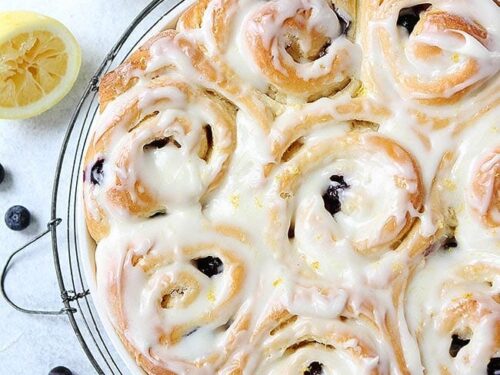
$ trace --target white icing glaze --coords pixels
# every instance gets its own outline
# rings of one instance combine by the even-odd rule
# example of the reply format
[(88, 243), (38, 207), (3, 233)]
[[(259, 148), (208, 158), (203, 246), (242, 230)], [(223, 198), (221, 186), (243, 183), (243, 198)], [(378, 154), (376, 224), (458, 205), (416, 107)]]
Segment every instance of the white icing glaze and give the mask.
[[(499, 11), (490, 1), (431, 0), (433, 8), (479, 23), (489, 34), (485, 44), (463, 31), (424, 30), (410, 35), (396, 24), (400, 9), (419, 4), (418, 0), (385, 1), (366, 24), (351, 20), (364, 35), (358, 36), (359, 45), (342, 35), (339, 19), (325, 0), (210, 0), (198, 27), (178, 26), (178, 35), (160, 38), (150, 46), (146, 69), (130, 72), (139, 81), (105, 106), (94, 127), (92, 145), (98, 149), (84, 168), (84, 197), (87, 216), (99, 221), (104, 215), (109, 228), (97, 245), (95, 257), (98, 300), (129, 350), (143, 357), (142, 367), (160, 367), (177, 373), (230, 374), (237, 368), (244, 374), (305, 373), (312, 362), (322, 363), (323, 374), (437, 374), (445, 368), (452, 374), (483, 373), (491, 356), (499, 356), (492, 333), (500, 320), (500, 309), (489, 298), (499, 294), (499, 226), (488, 226), (484, 220), (496, 195), (494, 178), (485, 179), (480, 195), (472, 187), (478, 173), (498, 173), (500, 137), (496, 123), (498, 117)], [(359, 93), (354, 82), (342, 92), (307, 103), (310, 93), (298, 94), (279, 87), (256, 62), (250, 32), (261, 36), (263, 45), (272, 52), (271, 68), (287, 76), (287, 65), (306, 83), (326, 75), (338, 56), (342, 55), (336, 83), (353, 78), (364, 83)], [(401, 74), (433, 81), (460, 70), (469, 61), (477, 62), (478, 71), (455, 85), (450, 85), (437, 96), (424, 90), (406, 91), (387, 66), (378, 36), (379, 29), (387, 31), (391, 43), (398, 52), (396, 64)], [(457, 324), (452, 331), (444, 329), (446, 307), (468, 292), (491, 311), (472, 328)], [(313, 31), (331, 39), (323, 55), (311, 61), (295, 61), (287, 51), (289, 41), (294, 38), (303, 52), (311, 48)], [(145, 191), (157, 202), (154, 212), (137, 213), (121, 201), (110, 199), (109, 191), (128, 194), (131, 203), (142, 204)], [(480, 263), (497, 269), (489, 287), (461, 274), (460, 270)], [(473, 330), (472, 342), (453, 359), (448, 353), (452, 335), (467, 328)], [(221, 272), (210, 277), (197, 270), (195, 259), (217, 256), (224, 265)], [(226, 33), (221, 41), (214, 31), (217, 12), (228, 3)], [(323, 197), (330, 187), (338, 187), (339, 210), (333, 214), (328, 211)], [(451, 97), (463, 89), (475, 86), (461, 101), (430, 104), (419, 100)], [(453, 229), (459, 247), (448, 252), (440, 249), (444, 231)], [(207, 59), (202, 67), (188, 56), (184, 41), (200, 49)], [(438, 47), (441, 54), (429, 59), (419, 59), (417, 45)], [(91, 184), (93, 162), (103, 159), (102, 182)], [(295, 17), (307, 24), (306, 35), (284, 24)], [(388, 149), (368, 143), (374, 137), (394, 147)], [(279, 313), (289, 314), (293, 321), (280, 327)], [(301, 148), (285, 156), (286, 148), (298, 140)], [(273, 9), (275, 16), (255, 17), (264, 9)], [(359, 109), (347, 112), (344, 108), (359, 99)], [(199, 155), (204, 143), (212, 151), (204, 158)], [(139, 118), (124, 116), (131, 107), (135, 107)], [(270, 86), (277, 87), (276, 97), (265, 96)], [(271, 112), (267, 125), (262, 123), (261, 112)], [(341, 8), (336, 11), (345, 18), (353, 16)], [(346, 186), (329, 178), (341, 175)], [(151, 81), (156, 71), (166, 80)], [(301, 129), (313, 117), (319, 123)], [(166, 141), (158, 147), (148, 147), (153, 141)], [(490, 215), (499, 222), (498, 208)], [(148, 218), (152, 214), (165, 211), (166, 215)], [(450, 211), (456, 223), (449, 228)], [(98, 146), (109, 135), (103, 150)], [(212, 136), (205, 134), (209, 124)]]
[[(495, 336), (500, 316), (499, 304), (492, 299), (499, 294), (499, 275), (500, 257), (496, 254), (482, 253), (479, 249), (471, 253), (465, 253), (473, 249), (453, 249), (448, 253), (441, 251), (431, 256), (424, 266), (417, 272), (408, 289), (408, 301), (406, 313), (411, 332), (418, 338), (423, 364), (428, 373), (439, 373), (443, 368), (454, 374), (483, 373), (491, 357), (499, 355), (498, 340)], [(454, 359), (449, 353), (453, 333), (471, 341), (459, 351)], [(476, 275), (463, 273), (468, 271), (472, 274), (471, 267), (482, 263), (492, 269)], [(472, 305), (466, 305), (460, 310), (460, 303), (475, 303)]]

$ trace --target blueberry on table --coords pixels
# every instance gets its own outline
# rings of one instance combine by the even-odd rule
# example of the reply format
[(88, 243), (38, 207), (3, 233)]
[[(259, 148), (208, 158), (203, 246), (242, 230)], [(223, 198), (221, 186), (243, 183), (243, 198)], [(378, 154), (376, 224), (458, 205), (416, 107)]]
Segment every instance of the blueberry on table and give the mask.
[(72, 374), (71, 370), (63, 366), (59, 366), (57, 367), (56, 367), (51, 370), (50, 369), (49, 375), (72, 375)]
[(12, 230), (16, 231), (20, 231), (28, 227), (30, 223), (31, 218), (31, 214), (24, 206), (17, 205), (8, 209), (5, 215), (5, 222), (8, 227)]

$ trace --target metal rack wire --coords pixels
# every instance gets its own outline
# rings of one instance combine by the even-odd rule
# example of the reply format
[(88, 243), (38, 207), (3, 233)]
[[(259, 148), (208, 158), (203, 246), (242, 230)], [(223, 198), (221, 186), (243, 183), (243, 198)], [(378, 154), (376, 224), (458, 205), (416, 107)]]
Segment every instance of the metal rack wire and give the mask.
[[(129, 374), (128, 367), (117, 353), (110, 339), (105, 332), (94, 305), (84, 272), (81, 255), (87, 249), (80, 249), (77, 226), (77, 205), (79, 170), (82, 161), (84, 148), (89, 136), (91, 126), (98, 109), (97, 95), (100, 78), (107, 72), (119, 65), (151, 30), (158, 26), (162, 19), (182, 4), (186, 0), (153, 0), (133, 21), (106, 57), (89, 83), (72, 117), (62, 145), (56, 169), (52, 195), (51, 219), (47, 225), (47, 230), (11, 254), (1, 274), (0, 291), (8, 303), (14, 308), (23, 313), (41, 315), (66, 315), (85, 353), (98, 374)], [(41, 311), (20, 307), (10, 299), (5, 289), (5, 283), (10, 264), (19, 253), (50, 233), (55, 270), (61, 295), (62, 306), (59, 310)]]

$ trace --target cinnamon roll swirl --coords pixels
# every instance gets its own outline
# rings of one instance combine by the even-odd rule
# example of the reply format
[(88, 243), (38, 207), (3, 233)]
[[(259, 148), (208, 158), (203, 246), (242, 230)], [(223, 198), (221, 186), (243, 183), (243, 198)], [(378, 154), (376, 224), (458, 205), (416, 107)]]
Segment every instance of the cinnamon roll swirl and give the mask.
[[(367, 62), (370, 78), (382, 95), (391, 96), (391, 88), (395, 88), (401, 97), (427, 104), (447, 104), (455, 102), (469, 93), (483, 94), (478, 88), (490, 83), (498, 84), (498, 71), (500, 67), (500, 35), (495, 25), (500, 17), (500, 8), (492, 1), (450, 1), (446, 0), (428, 1), (385, 0), (381, 2), (367, 1), (365, 18), (367, 26), (363, 36), (368, 47)], [(490, 85), (489, 95), (494, 94), (496, 90)]]
[(495, 373), (491, 370), (500, 356), (500, 291), (498, 287), (498, 278), (500, 274), (500, 259), (498, 254), (487, 254), (478, 250), (468, 254), (461, 249), (447, 247), (430, 256), (418, 271), (410, 283), (407, 294), (406, 314), (411, 331), (419, 345), (423, 365), (429, 374), (486, 374)]
[(284, 311), (269, 318), (267, 329), (261, 338), (258, 353), (249, 359), (249, 373), (258, 374), (299, 374), (303, 375), (339, 373), (374, 374), (390, 374), (394, 354), (390, 352), (390, 347), (382, 342), (379, 332), (367, 323), (360, 320), (340, 319), (324, 319), (299, 316)]
[(221, 182), (235, 145), (236, 136), (234, 110), (226, 103), (214, 96), (183, 82), (166, 79), (157, 79), (150, 83), (134, 87), (107, 106), (101, 116), (99, 130), (95, 132), (85, 157), (83, 176), (84, 180), (83, 190), (86, 203), (86, 217), (89, 230), (94, 239), (99, 240), (109, 232), (109, 215), (118, 221), (126, 219), (125, 215), (137, 218), (147, 218), (173, 211), (200, 201)]
[(343, 2), (346, 7), (340, 9), (323, 0), (271, 1), (258, 9), (245, 21), (245, 39), (252, 58), (259, 71), (276, 91), (308, 100), (323, 96), (327, 96), (343, 87), (356, 70), (359, 52), (353, 44), (346, 36), (349, 26), (354, 22), (354, 2)]
[[(126, 233), (114, 232), (100, 242), (96, 252), (97, 280), (101, 302), (105, 305), (114, 326), (127, 349), (148, 373), (156, 374), (187, 373), (202, 368), (206, 372), (215, 372), (225, 361), (237, 344), (240, 336), (248, 329), (250, 318), (248, 306), (249, 300), (244, 297), (255, 282), (255, 272), (252, 268), (253, 251), (244, 241), (245, 236), (238, 228), (222, 227), (212, 227), (195, 216), (187, 217), (172, 215), (164, 223), (163, 230), (159, 232), (153, 222), (149, 222), (139, 228), (133, 226)], [(195, 239), (191, 234), (193, 230), (197, 233)], [(231, 237), (225, 234), (234, 233)]]
[(303, 0), (276, 0), (268, 2), (258, 2), (245, 0), (199, 1), (181, 17), (179, 27), (181, 31), (198, 33), (209, 53), (219, 60), (219, 66), (231, 71), (230, 76), (238, 76), (240, 85), (251, 85), (281, 102), (294, 101), (311, 101), (320, 97), (328, 96), (342, 89), (359, 70), (360, 49), (353, 43), (356, 21), (356, 3), (351, 1)]
[(327, 138), (305, 145), (282, 166), (274, 177), (275, 183), (273, 190), (277, 197), (274, 202), (270, 202), (272, 223), (281, 230), (273, 230), (272, 243), (281, 243), (282, 239), (275, 236), (287, 236), (307, 260), (311, 268), (325, 276), (331, 275), (331, 267), (338, 268), (342, 262), (342, 255), (365, 256), (396, 248), (410, 228), (418, 211), (422, 208), (423, 192), (419, 169), (411, 155), (396, 143), (373, 132), (354, 132), (344, 136)]

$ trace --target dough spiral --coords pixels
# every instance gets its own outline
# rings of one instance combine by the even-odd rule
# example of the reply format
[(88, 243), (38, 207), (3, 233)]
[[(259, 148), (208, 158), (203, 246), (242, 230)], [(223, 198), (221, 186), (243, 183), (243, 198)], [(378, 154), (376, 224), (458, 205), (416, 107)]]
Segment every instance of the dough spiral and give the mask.
[[(277, 182), (277, 194), (285, 201), (297, 198), (305, 197), (306, 201), (294, 203), (296, 208), (294, 230), (302, 233), (302, 228), (298, 228), (301, 219), (317, 221), (314, 226), (323, 227), (333, 216), (336, 228), (324, 233), (324, 237), (332, 239), (331, 247), (335, 249), (335, 242), (347, 238), (355, 251), (363, 254), (375, 252), (382, 247), (390, 247), (404, 235), (412, 224), (412, 212), (421, 210), (423, 193), (419, 173), (419, 168), (407, 152), (391, 140), (374, 134), (354, 132), (345, 137), (329, 138), (298, 151), (275, 178)], [(376, 186), (385, 192), (384, 196), (394, 200), (394, 205), (384, 201), (376, 202), (376, 197), (370, 197)], [(356, 169), (365, 166), (379, 158), (371, 169), (356, 173)], [(322, 217), (311, 212), (319, 208), (327, 213)], [(299, 183), (304, 178), (307, 191), (301, 192)], [(307, 238), (306, 242), (310, 243), (313, 239)], [(312, 223), (303, 225), (308, 228)], [(384, 209), (385, 205), (389, 207), (388, 211)], [(364, 201), (372, 198), (373, 202)], [(379, 171), (378, 165), (383, 166)], [(365, 213), (366, 219), (361, 218)], [(319, 235), (316, 228), (315, 235)], [(336, 145), (333, 149), (331, 143)]]
[[(147, 218), (189, 205), (194, 200), (199, 201), (220, 183), (234, 148), (235, 130), (234, 110), (219, 99), (181, 81), (158, 79), (139, 90), (132, 89), (123, 94), (118, 103), (110, 103), (102, 114), (101, 128), (94, 135), (86, 154), (84, 172), (84, 191), (87, 221), (90, 232), (98, 240), (109, 232), (108, 215), (125, 212), (139, 218)], [(167, 173), (162, 176), (156, 175), (160, 169)], [(118, 106), (119, 113), (115, 115)]]
[[(132, 229), (127, 235), (113, 233), (99, 244), (97, 255), (97, 279), (103, 299), (111, 301), (108, 308), (117, 332), (124, 343), (144, 369), (151, 373), (175, 373), (195, 370), (201, 367), (213, 370), (220, 366), (235, 347), (238, 337), (249, 328), (250, 315), (243, 305), (247, 303), (243, 294), (251, 288), (255, 279), (251, 268), (252, 250), (241, 240), (245, 236), (236, 228), (207, 228), (207, 224), (189, 218), (190, 229), (198, 231), (194, 240), (185, 229), (185, 218), (180, 217), (165, 232), (158, 232), (152, 223), (142, 226), (140, 238), (137, 231)], [(224, 350), (217, 350), (208, 343), (212, 341), (221, 342)], [(192, 345), (202, 339), (207, 345)], [(226, 236), (229, 231), (233, 236)]]
[(500, 34), (495, 26), (500, 10), (493, 1), (415, 1), (385, 0), (378, 6), (373, 5), (374, 1), (368, 1), (366, 6), (369, 19), (367, 31), (364, 36), (368, 41), (371, 76), (381, 91), (387, 93), (390, 87), (395, 87), (401, 96), (427, 104), (440, 105), (456, 102), (468, 94), (481, 94), (477, 89), (483, 85), (498, 81)]
[(260, 90), (279, 102), (309, 101), (336, 93), (348, 83), (359, 69), (360, 55), (359, 48), (352, 42), (355, 33), (356, 5), (354, 1), (301, 0), (260, 2), (240, 0), (225, 0), (220, 2), (202, 1), (198, 2), (182, 16), (179, 25), (180, 30), (197, 35), (210, 54), (220, 61), (219, 69), (225, 72), (241, 86)]
[[(410, 283), (408, 290), (407, 314), (411, 329), (418, 342), (421, 352), (423, 365), (429, 373), (444, 374), (453, 374), (486, 373), (487, 367), (491, 359), (500, 355), (500, 321), (498, 279), (500, 270), (497, 256), (479, 253), (471, 254), (464, 254), (457, 251), (443, 249), (433, 255)], [(445, 267), (447, 273), (442, 273)]]
[(380, 337), (379, 332), (368, 324), (361, 321), (352, 321), (346, 318), (338, 319), (327, 319), (304, 317), (283, 312), (278, 315), (269, 319), (269, 326), (264, 337), (259, 345), (259, 355), (253, 358), (253, 364), (252, 373), (263, 374), (305, 373), (303, 374), (340, 372), (377, 375), (390, 373), (392, 352), (385, 352), (383, 345), (379, 343)]

